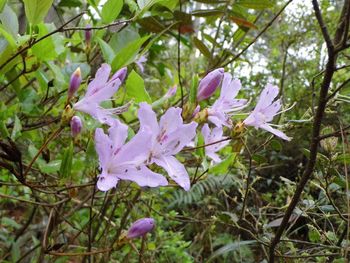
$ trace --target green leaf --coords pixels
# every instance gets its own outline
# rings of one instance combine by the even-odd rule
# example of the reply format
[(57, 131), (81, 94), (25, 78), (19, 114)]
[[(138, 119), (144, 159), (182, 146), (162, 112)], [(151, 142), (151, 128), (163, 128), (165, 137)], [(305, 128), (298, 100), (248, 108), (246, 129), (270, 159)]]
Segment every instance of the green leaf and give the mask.
[(0, 0), (0, 12), (2, 12), (4, 8), (7, 1), (8, 0)]
[(0, 121), (0, 133), (2, 137), (6, 138), (10, 136), (5, 123), (4, 121)]
[(28, 21), (32, 24), (38, 24), (43, 21), (49, 10), (53, 2), (53, 0), (23, 0), (24, 2), (25, 7), (25, 11)]
[(19, 26), (17, 16), (15, 12), (7, 5), (5, 5), (3, 9), (3, 11), (0, 15), (0, 20), (2, 24), (4, 29), (13, 36), (14, 39), (16, 39), (18, 34)]
[(207, 46), (205, 45), (203, 41), (199, 40), (197, 37), (193, 37), (193, 42), (197, 48), (205, 57), (210, 58), (211, 58), (211, 53)]
[(232, 153), (230, 156), (218, 164), (210, 168), (210, 174), (216, 175), (220, 175), (225, 174), (228, 172), (229, 168), (233, 163), (235, 159), (236, 155), (236, 153)]
[[(53, 39), (53, 37), (51, 36), (39, 42), (35, 45), (32, 47), (32, 51), (35, 56), (39, 59), (43, 61), (54, 60), (57, 56), (57, 55)], [(41, 37), (45, 35), (49, 32), (46, 25), (44, 24), (39, 24), (38, 26), (39, 32), (38, 37)]]
[(21, 123), (19, 119), (16, 114), (15, 118), (14, 125), (11, 135), (11, 139), (14, 140), (15, 140), (21, 135), (21, 131), (22, 127)]
[(140, 9), (138, 13), (136, 14), (134, 18), (136, 19), (138, 17), (142, 17), (143, 14), (155, 4), (162, 1), (163, 0), (137, 0), (137, 3)]
[(192, 82), (191, 88), (189, 94), (189, 101), (191, 105), (194, 108), (192, 109), (193, 111), (195, 106), (196, 107), (197, 98), (196, 100), (197, 94), (197, 89), (199, 81), (198, 75), (194, 75)]
[(259, 10), (273, 7), (274, 3), (268, 0), (240, 0), (236, 2), (236, 3), (244, 7)]
[(143, 37), (135, 40), (131, 42), (119, 51), (114, 58), (111, 65), (114, 71), (119, 69), (123, 67), (124, 66), (128, 65), (133, 62), (137, 55), (139, 51), (139, 50), (144, 42), (149, 39), (150, 35)]
[(98, 43), (99, 43), (102, 53), (104, 59), (110, 64), (115, 56), (114, 50), (112, 49), (110, 45), (100, 38), (96, 38)]
[(55, 160), (48, 163), (44, 163), (46, 164), (41, 165), (40, 170), (45, 173), (50, 174), (57, 173), (60, 169), (62, 161), (60, 160)]
[(110, 23), (116, 19), (121, 11), (123, 6), (123, 0), (108, 0), (103, 6), (101, 14), (102, 18), (102, 21), (105, 23)]
[(73, 155), (73, 143), (71, 142), (69, 146), (64, 152), (60, 168), (60, 174), (61, 178), (66, 178), (70, 176), (71, 171), (72, 167)]
[(224, 12), (223, 10), (213, 9), (209, 9), (207, 10), (195, 10), (191, 12), (192, 16), (201, 17), (216, 16), (220, 16), (224, 14)]
[(145, 89), (144, 81), (141, 76), (137, 74), (133, 69), (131, 73), (130, 73), (126, 82), (126, 95), (131, 98), (134, 98), (136, 102), (146, 102), (151, 103), (151, 99), (149, 95)]
[(214, 252), (209, 258), (207, 262), (211, 262), (216, 258), (220, 256), (224, 255), (229, 252), (237, 250), (240, 250), (241, 248), (242, 247), (255, 244), (258, 242), (255, 240), (246, 240), (244, 241), (236, 241), (232, 243), (226, 245), (222, 247), (215, 251)]
[(11, 218), (7, 217), (4, 216), (1, 221), (1, 224), (4, 226), (9, 226), (15, 229), (18, 229), (22, 226), (16, 222), (16, 221)]

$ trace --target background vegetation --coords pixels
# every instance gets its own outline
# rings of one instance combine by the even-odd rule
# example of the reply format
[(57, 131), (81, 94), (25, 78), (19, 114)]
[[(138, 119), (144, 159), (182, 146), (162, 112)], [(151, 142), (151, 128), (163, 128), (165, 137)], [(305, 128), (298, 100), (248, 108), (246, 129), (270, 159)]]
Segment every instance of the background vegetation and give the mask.
[[(0, 233), (0, 261), (5, 262), (269, 262), (347, 262), (349, 243), (349, 216), (350, 210), (348, 168), (350, 161), (348, 136), (350, 104), (349, 41), (350, 0), (321, 1), (219, 0), (213, 1), (135, 0), (0, 0)], [(279, 86), (285, 111), (276, 121), (293, 140), (286, 142), (259, 130), (249, 129), (221, 152), (224, 161), (215, 167), (206, 161), (202, 147), (181, 157), (191, 177), (192, 187), (188, 193), (174, 186), (153, 189), (143, 188), (129, 182), (122, 182), (117, 188), (105, 193), (96, 190), (95, 183), (99, 173), (93, 138), (94, 130), (101, 125), (88, 116), (80, 114), (84, 124), (82, 135), (73, 140), (68, 126), (58, 133), (70, 77), (77, 67), (81, 68), (83, 81), (78, 94), (83, 95), (90, 79), (103, 62), (110, 63), (114, 71), (124, 66), (128, 67), (128, 78), (110, 105), (117, 106), (132, 102), (129, 111), (121, 115), (121, 119), (136, 131), (138, 127), (136, 116), (137, 102), (155, 102), (171, 87), (177, 85), (177, 94), (160, 108), (160, 112), (173, 105), (181, 106), (186, 100), (195, 74), (202, 77), (212, 69), (223, 67), (241, 81), (243, 86), (240, 96), (251, 99), (253, 105), (265, 84), (269, 82)], [(123, 244), (123, 233), (136, 218), (154, 217), (158, 226), (153, 233), (142, 239)], [(135, 63), (143, 56), (147, 58), (143, 72)], [(87, 25), (91, 26), (92, 39), (89, 44), (85, 38)], [(244, 114), (233, 116), (235, 122), (244, 119)], [(216, 94), (207, 102), (203, 102), (202, 108), (215, 100)]]

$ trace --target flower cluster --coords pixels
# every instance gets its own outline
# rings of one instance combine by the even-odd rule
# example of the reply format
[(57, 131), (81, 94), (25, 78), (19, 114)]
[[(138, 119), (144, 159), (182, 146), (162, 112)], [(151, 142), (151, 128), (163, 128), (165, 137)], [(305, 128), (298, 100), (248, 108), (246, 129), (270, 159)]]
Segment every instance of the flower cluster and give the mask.
[[(223, 136), (223, 127), (227, 127), (231, 129), (233, 125), (231, 117), (234, 113), (246, 107), (247, 103), (247, 99), (235, 99), (241, 88), (241, 84), (239, 80), (233, 79), (231, 73), (226, 73), (221, 69), (217, 69), (206, 75), (200, 82), (197, 97), (198, 101), (209, 98), (216, 90), (221, 82), (221, 89), (219, 98), (214, 102), (212, 106), (205, 109), (201, 112), (196, 108), (197, 112), (195, 113), (199, 118), (203, 117), (215, 126), (211, 131), (208, 124), (204, 124), (201, 131), (204, 138), (206, 156), (212, 159), (214, 164), (222, 161), (216, 153), (228, 144), (229, 138)], [(277, 87), (267, 83), (260, 96), (257, 104), (255, 108), (243, 122), (243, 125), (255, 127), (257, 129), (261, 128), (287, 141), (292, 139), (279, 130), (272, 128), (270, 123), (276, 115), (280, 113), (281, 103), (279, 99), (274, 101), (280, 91)]]
[[(116, 115), (125, 111), (126, 107), (107, 109), (102, 107), (101, 103), (110, 99), (115, 94), (126, 77), (127, 69), (123, 68), (110, 77), (111, 67), (107, 64), (103, 64), (98, 70), (95, 77), (88, 85), (86, 95), (73, 105), (73, 110), (87, 113), (100, 122), (109, 126), (107, 133), (101, 128), (97, 128), (95, 132), (95, 145), (99, 158), (101, 173), (98, 178), (97, 186), (100, 191), (107, 191), (116, 186), (120, 180), (126, 180), (134, 182), (143, 187), (153, 187), (166, 186), (169, 182), (163, 175), (152, 170), (156, 166), (165, 170), (170, 178), (185, 190), (190, 190), (190, 179), (185, 166), (176, 157), (184, 147), (194, 144), (198, 123), (193, 120), (185, 124), (182, 115), (182, 109), (177, 107), (170, 107), (158, 118), (152, 107), (160, 103), (150, 105), (144, 102), (140, 103), (138, 111), (139, 129), (135, 136), (128, 140), (128, 133), (129, 127), (118, 119)], [(201, 111), (199, 104), (191, 114), (194, 120), (198, 120), (197, 115), (205, 116), (204, 120), (209, 122), (202, 125), (201, 132), (204, 139), (206, 156), (212, 159), (213, 163), (222, 162), (217, 152), (229, 144), (230, 137), (224, 137), (224, 127), (233, 128), (233, 123), (231, 117), (235, 112), (247, 107), (247, 99), (235, 99), (241, 88), (240, 80), (233, 79), (231, 74), (225, 73), (222, 67), (211, 72), (200, 81), (196, 98), (198, 103), (211, 97), (221, 85), (220, 96), (212, 105)], [(266, 130), (285, 140), (291, 140), (282, 131), (272, 128), (270, 123), (274, 116), (278, 114), (281, 108), (280, 100), (274, 101), (279, 91), (277, 87), (268, 84), (262, 92), (255, 108), (241, 124)], [(74, 96), (81, 82), (80, 69), (72, 74), (68, 94), (68, 101)], [(72, 136), (76, 136), (81, 131), (82, 123), (79, 117), (75, 116), (71, 119)], [(164, 101), (175, 95), (176, 87), (170, 89), (160, 102)], [(209, 126), (210, 122), (215, 126), (211, 130)]]

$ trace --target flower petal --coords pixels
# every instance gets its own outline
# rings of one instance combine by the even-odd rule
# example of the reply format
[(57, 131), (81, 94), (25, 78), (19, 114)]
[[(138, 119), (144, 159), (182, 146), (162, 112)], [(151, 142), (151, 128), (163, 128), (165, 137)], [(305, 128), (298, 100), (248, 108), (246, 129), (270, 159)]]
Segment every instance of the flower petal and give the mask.
[(268, 122), (272, 121), (273, 117), (277, 114), (281, 107), (282, 106), (281, 103), (280, 98), (273, 103), (264, 109), (261, 110), (261, 111), (266, 117), (266, 122)]
[(170, 107), (161, 117), (159, 123), (159, 128), (161, 133), (165, 133), (167, 134), (171, 133), (175, 131), (182, 125), (183, 125), (183, 120), (181, 114), (182, 111), (181, 108)]
[(154, 160), (156, 164), (162, 167), (167, 171), (169, 176), (180, 186), (185, 190), (188, 191), (190, 188), (190, 181), (189, 176), (183, 164), (178, 161), (174, 156), (169, 156), (165, 157), (163, 156), (159, 156), (161, 157)]
[(264, 124), (259, 127), (263, 129), (264, 129), (269, 132), (285, 140), (289, 141), (293, 138), (287, 136), (286, 134), (279, 130), (273, 128), (267, 124)]
[(235, 79), (233, 79), (231, 74), (229, 73), (225, 73), (224, 76), (222, 87), (220, 95), (220, 99), (229, 100), (233, 100), (237, 95), (241, 88), (241, 83), (239, 80)]
[(156, 137), (159, 132), (159, 126), (158, 126), (156, 114), (152, 109), (151, 105), (148, 104), (143, 102), (144, 103), (140, 103), (140, 107), (138, 112), (138, 116), (140, 123), (140, 129), (150, 129), (155, 137)]
[(109, 75), (111, 71), (111, 67), (107, 64), (105, 63), (101, 65), (101, 66), (97, 71), (95, 75), (95, 78), (89, 83), (87, 91), (85, 97), (88, 97), (94, 94), (101, 89), (102, 89), (108, 80)]
[(204, 141), (207, 141), (210, 136), (210, 129), (208, 124), (204, 124), (201, 131), (202, 135), (203, 135)]
[(143, 187), (147, 186), (148, 187), (155, 187), (164, 186), (168, 185), (168, 182), (165, 177), (160, 174), (156, 173), (155, 173), (143, 165), (139, 169), (131, 167), (130, 168), (125, 170), (126, 172), (118, 174), (119, 179), (132, 181), (136, 183), (140, 186)]
[(174, 155), (181, 151), (185, 146), (191, 142), (196, 135), (196, 128), (198, 124), (195, 122), (190, 122), (192, 123), (182, 125), (177, 127), (177, 129), (173, 132), (169, 134), (166, 134), (166, 139), (163, 141), (161, 146), (163, 154), (168, 155)]
[(99, 128), (97, 128), (95, 132), (95, 148), (99, 158), (100, 167), (103, 169), (108, 166), (113, 147), (110, 138), (104, 133), (103, 129)]
[(149, 129), (146, 130), (139, 130), (137, 134), (127, 143), (121, 148), (119, 152), (115, 157), (111, 166), (113, 170), (121, 165), (132, 165), (136, 166), (140, 165), (144, 163), (149, 159), (152, 142), (152, 134)]
[(257, 104), (254, 110), (255, 111), (259, 111), (267, 107), (272, 104), (273, 101), (277, 96), (279, 92), (279, 88), (278, 87), (271, 84), (267, 84), (263, 91), (262, 91)]
[(119, 150), (122, 147), (126, 140), (128, 135), (128, 126), (120, 122), (121, 121), (116, 120), (116, 125), (112, 126), (108, 131), (109, 131), (109, 136), (113, 144), (113, 146), (115, 150)]
[(94, 102), (99, 104), (103, 101), (110, 99), (117, 91), (119, 88), (121, 84), (121, 82), (119, 78), (117, 78), (115, 79), (110, 81), (102, 88), (96, 92), (92, 95), (87, 98), (89, 101)]
[(117, 176), (112, 174), (110, 174), (102, 173), (99, 177), (97, 183), (97, 188), (101, 191), (107, 191), (116, 186), (119, 180)]

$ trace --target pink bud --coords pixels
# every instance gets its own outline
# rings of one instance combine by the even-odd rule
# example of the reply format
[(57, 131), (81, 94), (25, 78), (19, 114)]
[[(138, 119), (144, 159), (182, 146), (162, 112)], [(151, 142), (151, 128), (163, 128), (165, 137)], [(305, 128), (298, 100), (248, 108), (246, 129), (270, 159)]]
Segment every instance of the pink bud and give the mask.
[(81, 117), (75, 116), (73, 116), (70, 122), (71, 129), (71, 133), (73, 137), (75, 137), (81, 132), (82, 128), (82, 122), (80, 118)]
[(153, 218), (143, 218), (134, 222), (129, 229), (127, 234), (127, 238), (131, 239), (141, 237), (146, 235), (147, 233), (152, 231), (155, 227), (155, 222)]
[(220, 84), (223, 78), (224, 74), (224, 70), (223, 68), (219, 68), (217, 69), (212, 71), (205, 76), (200, 82), (198, 87), (197, 96), (197, 101), (201, 101), (208, 98), (215, 92), (217, 88)]
[(200, 105), (197, 105), (193, 112), (192, 117), (195, 117), (200, 111)]
[(177, 90), (177, 86), (176, 85), (172, 87), (171, 87), (164, 96), (165, 98), (169, 98), (175, 95)]
[[(90, 43), (92, 35), (92, 30), (85, 30), (85, 40), (87, 45), (90, 45)], [(91, 28), (91, 25), (89, 24), (84, 28)]]
[(78, 67), (75, 71), (71, 76), (70, 80), (70, 84), (68, 90), (68, 99), (72, 98), (75, 93), (78, 89), (82, 81), (80, 68)]
[(125, 68), (122, 68), (115, 73), (112, 77), (111, 79), (114, 80), (117, 78), (119, 78), (122, 83), (124, 81), (127, 74), (127, 67), (123, 67)]

